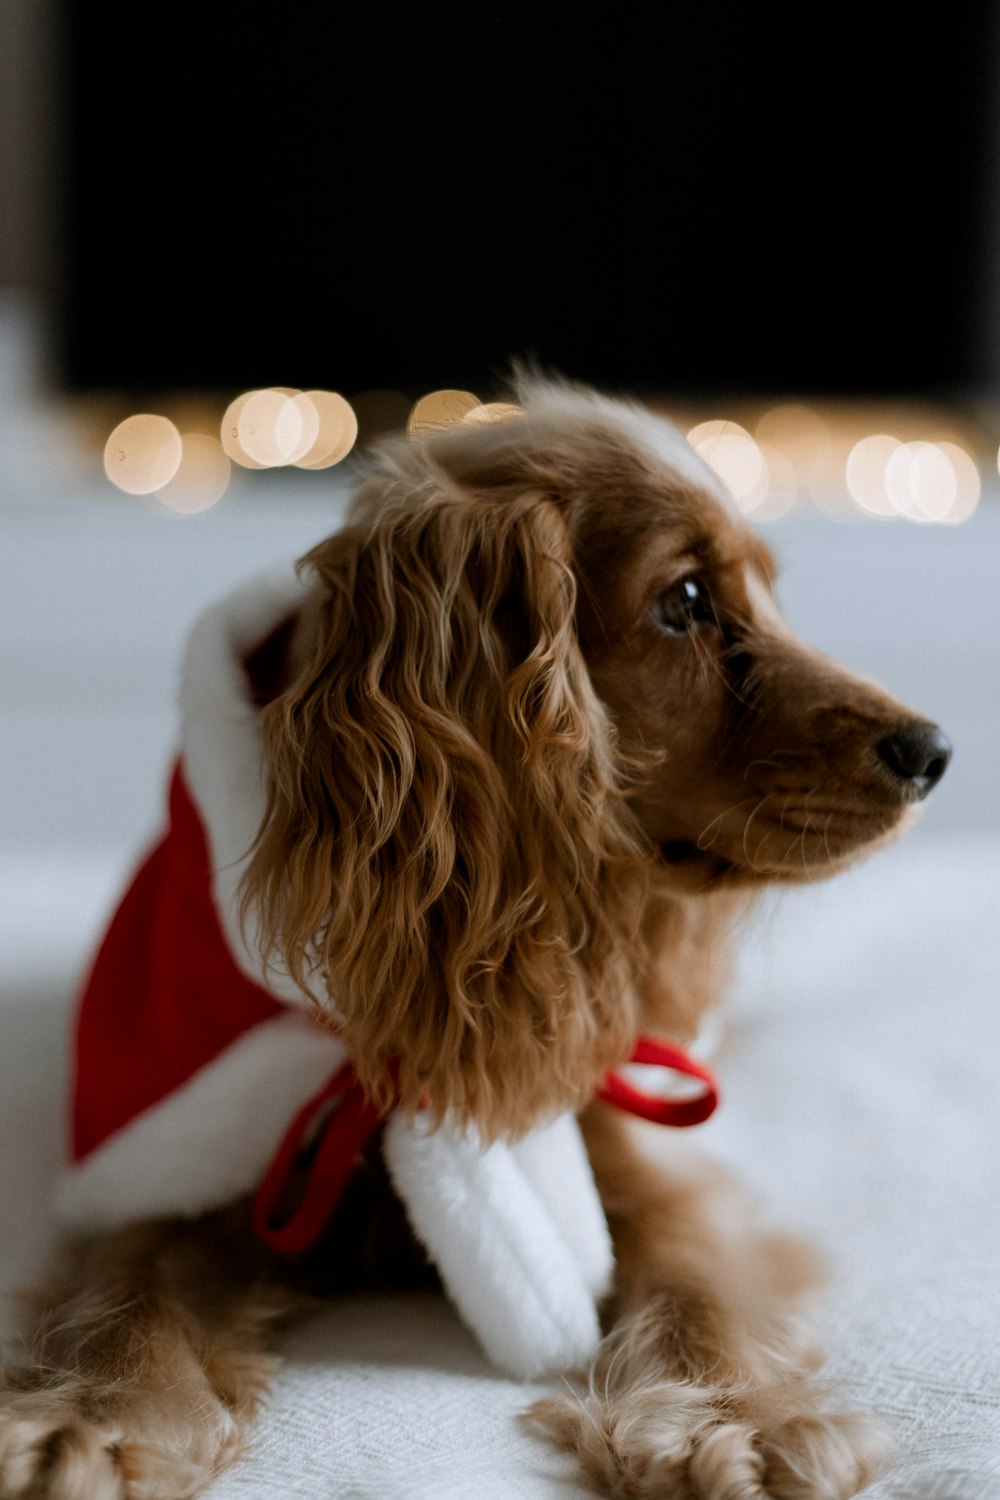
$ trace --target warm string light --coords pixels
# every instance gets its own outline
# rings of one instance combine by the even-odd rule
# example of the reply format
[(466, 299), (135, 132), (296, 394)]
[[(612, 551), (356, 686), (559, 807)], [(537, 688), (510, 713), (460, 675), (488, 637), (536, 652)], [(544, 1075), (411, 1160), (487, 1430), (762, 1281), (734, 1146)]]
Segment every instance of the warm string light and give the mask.
[(240, 431), (240, 425), (243, 409), (255, 393), (251, 391), (237, 396), (227, 407), (220, 424), (220, 440), (224, 451), (229, 459), (242, 467), (252, 469), (263, 469), (266, 465), (253, 459), (242, 446)]
[(472, 408), (466, 412), (462, 419), (463, 425), (488, 425), (513, 419), (522, 415), (522, 410), (520, 406), (510, 403), (486, 403)]
[(137, 414), (119, 423), (110, 434), (104, 449), (104, 467), (106, 475), (117, 488), (130, 495), (144, 495), (154, 493), (170, 482), (180, 467), (182, 456), (182, 438), (174, 423), (165, 417), (152, 414)]
[(210, 509), (227, 490), (234, 462), (244, 468), (259, 470), (290, 465), (317, 471), (339, 463), (353, 449), (358, 433), (358, 420), (349, 402), (336, 392), (317, 390), (303, 392), (293, 388), (273, 387), (244, 392), (228, 404), (220, 425), (219, 437), (197, 432), (181, 434), (174, 423), (162, 415), (142, 414), (126, 419), (113, 430), (105, 445), (104, 466), (108, 478), (120, 489), (132, 495), (156, 495), (166, 508), (184, 516)]
[[(772, 521), (799, 507), (804, 498), (845, 520), (849, 514), (927, 524), (958, 525), (974, 513), (982, 494), (977, 462), (953, 435), (931, 441), (913, 436), (919, 419), (911, 408), (896, 408), (900, 431), (910, 433), (908, 440), (885, 432), (857, 436), (860, 414), (828, 406), (824, 415), (801, 403), (785, 403), (762, 414), (751, 429), (731, 419), (715, 418), (695, 424), (688, 433), (689, 442), (725, 484), (738, 508), (756, 521)], [(243, 392), (229, 404), (222, 419), (219, 440), (203, 432), (182, 432), (167, 417), (146, 413), (127, 418), (109, 435), (104, 452), (104, 472), (117, 487), (130, 495), (154, 495), (173, 513), (189, 515), (208, 509), (220, 499), (229, 485), (232, 464), (257, 471), (286, 465), (317, 472), (339, 463), (353, 450), (361, 430), (367, 440), (383, 431), (405, 429), (415, 436), (451, 426), (509, 421), (522, 415), (514, 403), (482, 402), (470, 390), (444, 389), (430, 392), (411, 405), (400, 391), (363, 391), (351, 403), (334, 391), (271, 387)]]
[(312, 390), (304, 393), (304, 398), (311, 403), (316, 413), (318, 424), (313, 442), (303, 455), (295, 461), (297, 467), (312, 470), (322, 470), (333, 466), (345, 458), (355, 445), (358, 435), (358, 419), (350, 403), (338, 393), (320, 390)]
[(697, 424), (687, 434), (692, 446), (725, 483), (740, 511), (766, 522), (788, 513), (806, 496), (821, 509), (846, 520), (845, 498), (855, 513), (883, 519), (903, 519), (920, 524), (961, 524), (975, 511), (981, 497), (981, 482), (975, 461), (960, 443), (949, 440), (902, 439), (882, 432), (854, 439), (848, 422), (833, 413), (829, 421), (805, 405), (789, 404), (774, 408), (760, 418), (753, 433), (730, 419), (715, 419)]
[(846, 463), (846, 483), (849, 494), (862, 510), (873, 516), (892, 518), (895, 513), (884, 488), (885, 472), (889, 459), (900, 446), (899, 440), (887, 434), (874, 434), (860, 439), (851, 450)]
[(104, 468), (109, 479), (125, 493), (136, 496), (155, 495), (169, 510), (182, 515), (194, 514), (207, 509), (218, 501), (229, 485), (230, 463), (218, 440), (202, 433), (180, 433), (175, 424), (165, 417), (151, 414), (138, 414), (118, 424), (108, 438), (104, 452)]
[(846, 465), (847, 488), (854, 501), (868, 514), (887, 519), (903, 518), (918, 523), (962, 524), (975, 510), (981, 497), (981, 481), (976, 463), (963, 447), (950, 441), (901, 441), (888, 433), (864, 437), (853, 446)]
[(339, 393), (320, 390), (301, 391), (295, 388), (273, 387), (245, 392), (235, 398), (227, 408), (221, 423), (222, 446), (230, 459), (246, 468), (261, 469), (290, 466), (312, 469), (328, 468), (341, 461), (352, 450), (358, 434), (358, 420), (349, 403)]
[(752, 517), (755, 522), (770, 522), (780, 519), (795, 508), (798, 497), (798, 482), (796, 470), (784, 450), (767, 443), (758, 443), (767, 470), (768, 480), (766, 491), (752, 506)]
[(747, 430), (737, 423), (729, 420), (709, 420), (694, 427), (688, 434), (688, 441), (723, 482), (741, 510), (747, 513), (752, 512), (767, 496), (771, 484), (767, 461), (760, 447)]
[(185, 433), (182, 438), (182, 457), (177, 472), (167, 484), (156, 491), (157, 497), (167, 508), (179, 515), (193, 515), (209, 509), (220, 500), (229, 486), (231, 475), (231, 464), (218, 439), (213, 436), (200, 433)]
[(517, 418), (523, 413), (521, 407), (512, 403), (483, 403), (470, 391), (444, 389), (428, 393), (414, 404), (406, 426), (411, 435), (458, 425), (488, 425)]
[(411, 434), (455, 425), (481, 406), (479, 398), (469, 391), (454, 389), (442, 389), (430, 393), (419, 399), (412, 408), (407, 425)]

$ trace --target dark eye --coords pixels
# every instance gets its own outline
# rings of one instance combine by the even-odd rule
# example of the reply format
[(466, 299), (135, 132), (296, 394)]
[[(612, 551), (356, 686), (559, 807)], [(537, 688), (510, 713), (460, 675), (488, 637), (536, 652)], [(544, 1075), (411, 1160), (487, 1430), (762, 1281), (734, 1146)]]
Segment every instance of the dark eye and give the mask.
[(658, 596), (652, 608), (652, 617), (657, 626), (666, 634), (678, 636), (687, 633), (695, 623), (712, 617), (711, 603), (707, 590), (697, 578), (687, 577), (677, 582)]

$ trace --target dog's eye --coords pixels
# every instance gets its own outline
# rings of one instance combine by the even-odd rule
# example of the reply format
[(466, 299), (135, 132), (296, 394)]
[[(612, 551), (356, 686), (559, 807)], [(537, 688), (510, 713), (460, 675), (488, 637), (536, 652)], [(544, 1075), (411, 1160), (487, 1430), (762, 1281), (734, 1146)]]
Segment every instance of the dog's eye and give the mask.
[(659, 628), (669, 635), (681, 635), (687, 633), (695, 622), (713, 617), (708, 592), (698, 578), (688, 577), (677, 582), (657, 597), (652, 609), (652, 617)]

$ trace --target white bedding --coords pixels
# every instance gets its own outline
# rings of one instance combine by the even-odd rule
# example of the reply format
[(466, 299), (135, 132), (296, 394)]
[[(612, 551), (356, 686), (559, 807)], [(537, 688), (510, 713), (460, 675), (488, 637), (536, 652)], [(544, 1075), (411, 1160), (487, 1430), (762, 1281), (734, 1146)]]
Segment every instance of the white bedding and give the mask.
[[(702, 1145), (733, 1161), (762, 1192), (771, 1219), (812, 1230), (833, 1254), (837, 1274), (825, 1317), (831, 1376), (849, 1405), (881, 1411), (897, 1425), (903, 1456), (895, 1472), (867, 1492), (876, 1500), (991, 1500), (1000, 1493), (1000, 1026), (995, 934), (1000, 915), (1000, 842), (988, 838), (923, 836), (919, 833), (829, 886), (789, 893), (758, 921), (745, 950), (732, 1027), (718, 1062), (725, 1107), (699, 1134)], [(277, 1495), (392, 1500), (562, 1499), (590, 1494), (573, 1468), (516, 1420), (534, 1392), (491, 1371), (457, 1318), (439, 1298), (424, 1296), (336, 1304), (287, 1338), (285, 1367), (249, 1454), (211, 1492), (215, 1500), (268, 1500)], [(0, 1055), (0, 1199), (6, 1210), (0, 1275), (8, 1288), (31, 1272), (47, 1232), (42, 1198), (61, 1158), (64, 1018), (71, 972), (118, 878), (120, 859), (94, 860), (62, 872), (35, 870), (35, 895), (62, 938), (37, 948), (29, 920), (2, 954), (8, 977)], [(0, 909), (30, 915), (32, 899), (11, 861), (0, 864)]]

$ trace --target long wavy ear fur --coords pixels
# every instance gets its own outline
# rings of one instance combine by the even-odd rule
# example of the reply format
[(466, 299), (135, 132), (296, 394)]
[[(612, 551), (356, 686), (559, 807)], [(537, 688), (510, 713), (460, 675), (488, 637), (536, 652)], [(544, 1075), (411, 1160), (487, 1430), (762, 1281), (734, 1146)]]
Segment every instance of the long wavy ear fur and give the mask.
[(244, 889), (244, 910), (255, 909), (269, 959), (280, 958), (304, 988), (309, 972), (321, 972), (359, 1075), (371, 1094), (387, 1102), (395, 1078), (404, 1108), (428, 1107), (435, 1124), (448, 1112), (476, 1123), (487, 1137), (519, 1132), (558, 1107), (583, 1103), (604, 1066), (619, 1059), (635, 1027), (632, 972), (641, 902), (636, 886), (640, 864), (616, 775), (610, 726), (594, 694), (574, 632), (575, 585), (567, 530), (557, 504), (537, 493), (484, 497), (431, 472), (418, 490), (383, 477), (371, 480), (354, 509), (369, 518), (317, 546), (303, 561), (321, 586), (318, 626), (311, 658), (293, 686), (263, 712), (263, 738), (270, 779), (268, 806)]

